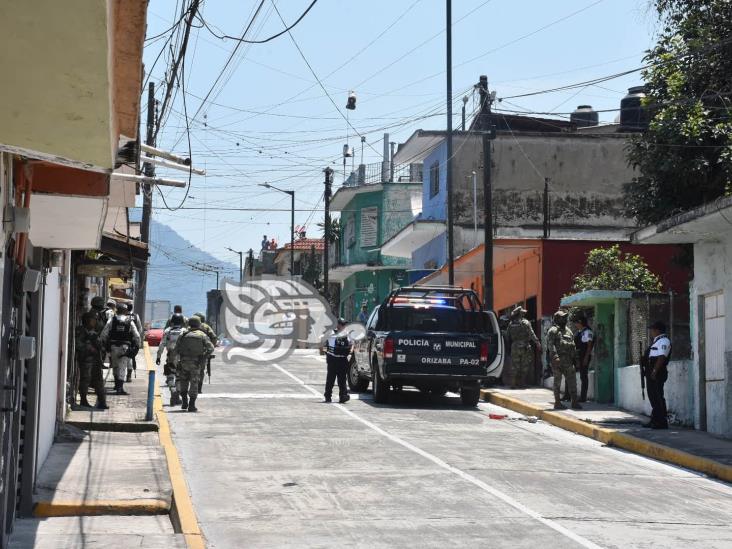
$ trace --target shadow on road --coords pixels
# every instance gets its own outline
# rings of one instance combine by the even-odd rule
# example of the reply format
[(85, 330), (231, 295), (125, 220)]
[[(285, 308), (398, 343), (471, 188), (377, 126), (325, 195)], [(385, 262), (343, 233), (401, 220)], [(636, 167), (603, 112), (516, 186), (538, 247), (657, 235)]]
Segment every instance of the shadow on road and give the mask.
[[(398, 408), (452, 410), (476, 410), (478, 407), (467, 407), (463, 405), (459, 395), (452, 393), (442, 396), (423, 392), (413, 389), (404, 388), (404, 389), (390, 392), (388, 403), (375, 403), (372, 398), (368, 399), (359, 399), (371, 406), (377, 408)], [(370, 391), (367, 393), (360, 393), (372, 395)]]

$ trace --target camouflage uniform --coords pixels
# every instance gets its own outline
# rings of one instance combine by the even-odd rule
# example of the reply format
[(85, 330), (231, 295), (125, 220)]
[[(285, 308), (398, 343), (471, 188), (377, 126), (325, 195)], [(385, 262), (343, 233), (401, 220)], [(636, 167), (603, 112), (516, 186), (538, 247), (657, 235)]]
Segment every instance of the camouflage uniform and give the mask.
[[(556, 403), (560, 403), (560, 393), (562, 377), (563, 375), (574, 407), (576, 407), (577, 399), (576, 376), (575, 366), (577, 355), (573, 332), (565, 325), (561, 326), (558, 321), (558, 316), (562, 316), (566, 317), (566, 313), (562, 311), (562, 314), (556, 313), (554, 316), (554, 323), (547, 333), (547, 337), (548, 355), (552, 365), (553, 378), (553, 387)], [(560, 360), (555, 364), (557, 358)]]
[[(189, 321), (190, 329), (182, 334), (176, 343), (175, 352), (178, 357), (177, 378), (177, 387), (183, 402), (182, 407), (191, 411), (197, 411), (195, 404), (198, 393), (201, 366), (213, 351), (213, 345), (205, 333), (200, 328), (200, 322), (197, 318), (195, 323), (192, 317)], [(188, 400), (190, 394), (190, 406)]]
[[(106, 409), (106, 397), (102, 369), (103, 365), (99, 335), (96, 329), (91, 329), (84, 326), (79, 326), (76, 331), (75, 346), (80, 375), (79, 382), (80, 405), (89, 406), (87, 399), (88, 389), (92, 386), (97, 396), (97, 408)], [(92, 312), (87, 314), (96, 314)]]
[[(205, 315), (199, 312), (194, 314), (193, 316), (197, 317), (201, 320), (200, 328), (207, 336), (215, 348), (218, 342), (218, 338), (213, 330), (205, 321)], [(201, 367), (199, 379), (198, 394), (202, 393), (203, 383), (207, 366), (210, 362), (210, 356), (202, 363)]]
[(511, 343), (511, 365), (508, 382), (511, 387), (524, 385), (526, 378), (532, 370), (535, 360), (534, 346), (539, 344), (538, 339), (534, 332), (530, 322), (521, 316), (523, 314), (516, 309), (512, 315), (512, 319), (508, 325), (507, 330), (508, 339)]

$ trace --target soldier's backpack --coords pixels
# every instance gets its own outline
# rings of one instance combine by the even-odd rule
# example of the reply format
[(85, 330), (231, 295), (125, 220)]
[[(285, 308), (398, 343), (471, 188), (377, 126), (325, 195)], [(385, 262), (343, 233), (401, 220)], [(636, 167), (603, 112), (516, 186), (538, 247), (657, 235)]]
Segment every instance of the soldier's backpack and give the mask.
[[(206, 335), (198, 329), (193, 331), (185, 331), (179, 336), (177, 348), (179, 357), (183, 355), (192, 355), (200, 358), (205, 352), (205, 345), (203, 341), (208, 339)], [(198, 332), (198, 336), (193, 336), (194, 332)]]
[[(170, 360), (175, 354), (175, 347), (178, 340), (184, 329), (183, 327), (177, 327), (175, 328), (169, 328), (167, 339), (166, 348)], [(172, 360), (168, 361), (172, 363)]]

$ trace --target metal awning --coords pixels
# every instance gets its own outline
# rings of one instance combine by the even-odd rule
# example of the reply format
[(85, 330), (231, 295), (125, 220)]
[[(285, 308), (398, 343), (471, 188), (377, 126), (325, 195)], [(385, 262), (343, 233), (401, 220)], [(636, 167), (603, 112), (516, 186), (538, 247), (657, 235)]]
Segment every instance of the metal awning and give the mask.
[(105, 232), (102, 236), (100, 250), (104, 254), (113, 258), (121, 263), (136, 269), (144, 268), (147, 263), (149, 254), (148, 249), (146, 244), (136, 240), (109, 234)]
[(732, 230), (732, 197), (725, 197), (676, 216), (664, 220), (657, 224), (639, 230), (632, 234), (631, 239), (633, 243), (646, 244), (669, 244), (692, 243), (721, 240), (724, 234), (729, 235)]

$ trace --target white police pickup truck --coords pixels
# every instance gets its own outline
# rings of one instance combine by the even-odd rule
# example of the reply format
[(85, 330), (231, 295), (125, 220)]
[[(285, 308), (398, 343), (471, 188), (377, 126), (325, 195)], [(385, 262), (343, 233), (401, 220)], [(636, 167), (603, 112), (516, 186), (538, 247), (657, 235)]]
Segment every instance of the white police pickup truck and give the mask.
[(409, 286), (394, 290), (372, 313), (366, 325), (367, 337), (356, 343), (348, 377), (352, 391), (365, 391), (372, 382), (374, 401), (378, 403), (388, 402), (391, 389), (413, 385), (422, 391), (442, 395), (449, 391), (459, 392), (464, 406), (474, 407), (479, 401), (481, 381), (501, 371), (503, 356), (503, 343), (494, 311), (483, 311), (477, 295), (473, 290), (450, 286)]

